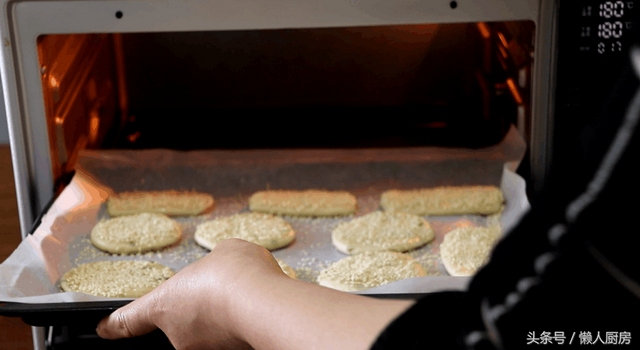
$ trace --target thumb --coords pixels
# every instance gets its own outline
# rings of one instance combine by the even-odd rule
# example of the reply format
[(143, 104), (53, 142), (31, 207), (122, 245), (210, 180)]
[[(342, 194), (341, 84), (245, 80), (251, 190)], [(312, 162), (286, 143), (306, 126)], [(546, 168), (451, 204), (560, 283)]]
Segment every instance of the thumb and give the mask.
[(115, 311), (111, 314), (100, 321), (96, 329), (97, 334), (102, 338), (107, 339), (112, 339), (129, 338), (142, 335), (149, 333), (157, 328), (151, 316), (154, 309), (152, 300), (152, 295), (148, 294), (136, 300)]

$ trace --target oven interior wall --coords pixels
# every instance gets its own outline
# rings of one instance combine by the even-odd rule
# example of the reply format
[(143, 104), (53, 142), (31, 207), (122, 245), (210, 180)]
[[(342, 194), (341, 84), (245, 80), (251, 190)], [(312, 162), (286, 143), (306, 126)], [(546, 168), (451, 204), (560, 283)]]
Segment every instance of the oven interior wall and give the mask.
[(81, 149), (101, 147), (115, 138), (123, 125), (122, 119), (126, 114), (126, 103), (119, 103), (124, 96), (123, 92), (118, 85), (122, 70), (118, 36), (103, 34), (77, 34), (73, 35), (53, 35), (43, 36), (38, 39), (38, 48), (46, 116), (55, 184), (56, 189), (63, 187), (73, 172), (77, 154)]
[(534, 30), (532, 21), (516, 22), (441, 24), (369, 27), (246, 31), (49, 35), (41, 37), (38, 44), (55, 179), (60, 184), (72, 170), (77, 152), (82, 148), (115, 149), (169, 148), (174, 149), (325, 148), (403, 147), (434, 145), (462, 147), (484, 147), (498, 143), (512, 124), (516, 124), (526, 140), (530, 115), (530, 88)]
[[(434, 24), (420, 27), (331, 28), (327, 29), (279, 31), (193, 33), (171, 33), (156, 35), (150, 38), (146, 34), (126, 36), (124, 41), (131, 112), (137, 123), (130, 127), (143, 132), (138, 141), (142, 146), (121, 144), (120, 147), (157, 147), (168, 144), (173, 148), (346, 147), (354, 146), (398, 145), (398, 138), (403, 135), (406, 143), (420, 143), (419, 135), (408, 135), (409, 128), (418, 124), (446, 121), (451, 124), (460, 123), (459, 116), (479, 114), (479, 99), (471, 100), (473, 89), (474, 52), (480, 49), (467, 34), (468, 25), (439, 27)], [(197, 131), (191, 126), (204, 119), (212, 126)], [(448, 61), (455, 61), (457, 68), (451, 71), (441, 68), (448, 66)], [(176, 134), (193, 136), (194, 140), (188, 143)]]

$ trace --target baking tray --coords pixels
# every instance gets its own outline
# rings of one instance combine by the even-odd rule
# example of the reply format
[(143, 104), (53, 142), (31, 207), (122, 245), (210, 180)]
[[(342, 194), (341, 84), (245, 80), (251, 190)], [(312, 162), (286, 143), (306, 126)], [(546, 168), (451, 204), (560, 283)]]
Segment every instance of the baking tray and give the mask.
[[(283, 260), (294, 268), (302, 280), (313, 282), (321, 269), (345, 256), (332, 247), (330, 237), (331, 230), (338, 224), (380, 209), (379, 202), (380, 194), (389, 189), (405, 189), (446, 185), (500, 185), (507, 199), (507, 206), (501, 215), (493, 218), (493, 222), (508, 230), (528, 208), (523, 180), (508, 168), (514, 169), (524, 153), (524, 143), (513, 129), (501, 144), (481, 150), (430, 148), (335, 150), (203, 151), (180, 152), (167, 150), (128, 151), (85, 151), (80, 156), (74, 178), (43, 216), (39, 226), (0, 267), (0, 300), (8, 302), (0, 307), (0, 315), (22, 317), (28, 323), (35, 326), (65, 325), (99, 319), (132, 300), (100, 298), (78, 293), (60, 293), (58, 278), (71, 268), (86, 262), (111, 259), (139, 259), (157, 261), (177, 271), (207, 254), (207, 250), (198, 246), (193, 240), (196, 224), (215, 218), (248, 211), (248, 197), (256, 191), (267, 189), (296, 189), (319, 188), (330, 190), (348, 190), (358, 198), (358, 209), (354, 216), (338, 218), (286, 218), (298, 235), (290, 246), (273, 252), (274, 256)], [(176, 219), (183, 228), (184, 237), (180, 245), (166, 250), (133, 256), (115, 256), (99, 251), (90, 244), (87, 236), (94, 225), (102, 218), (108, 217), (104, 201), (114, 192), (137, 190), (166, 190), (194, 190), (213, 194), (216, 200), (216, 210), (202, 216)], [(426, 218), (435, 229), (436, 239), (431, 243), (409, 254), (416, 258), (429, 273), (429, 277), (400, 281), (358, 293), (372, 296), (390, 298), (416, 298), (429, 292), (447, 289), (463, 290), (470, 279), (448, 276), (438, 260), (438, 248), (445, 233), (460, 225), (487, 226), (492, 219), (471, 215), (448, 217), (434, 216)]]

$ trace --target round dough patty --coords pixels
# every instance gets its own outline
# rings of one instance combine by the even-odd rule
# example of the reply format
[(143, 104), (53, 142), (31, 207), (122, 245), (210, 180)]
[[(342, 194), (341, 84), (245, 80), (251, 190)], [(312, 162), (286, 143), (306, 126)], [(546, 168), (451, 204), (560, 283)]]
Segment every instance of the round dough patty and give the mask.
[(451, 276), (472, 276), (487, 261), (494, 245), (500, 236), (500, 231), (494, 228), (465, 226), (452, 230), (446, 234), (440, 247), (440, 253), (444, 267)]
[(175, 221), (164, 215), (152, 213), (143, 213), (138, 215), (124, 216), (101, 221), (92, 229), (90, 237), (92, 244), (99, 249), (112, 253), (122, 253), (127, 254), (140, 253), (163, 248), (171, 245), (180, 240), (182, 234), (180, 227)]
[(60, 286), (64, 292), (79, 292), (96, 296), (119, 298), (137, 298), (149, 292), (172, 276), (174, 272), (169, 268), (155, 262), (143, 261), (101, 261), (81, 265), (64, 274), (60, 280)]
[(355, 254), (367, 251), (389, 251), (404, 252), (414, 249), (432, 241), (435, 237), (434, 231), (427, 221), (415, 215), (407, 213), (393, 213), (377, 211), (337, 226), (332, 233), (332, 242), (339, 251), (348, 254)]
[(291, 226), (283, 219), (269, 214), (257, 213), (243, 213), (217, 219), (203, 223), (197, 226), (194, 238), (197, 243), (206, 248), (212, 250), (216, 244), (224, 240), (232, 238), (242, 239), (262, 246), (270, 250), (274, 250), (286, 246), (292, 242), (295, 237), (295, 233)]
[(276, 258), (276, 260), (281, 268), (285, 274), (291, 278), (296, 279), (296, 274), (293, 268), (292, 268), (282, 260)]
[(252, 211), (283, 215), (296, 216), (306, 216), (327, 217), (349, 215), (355, 213), (357, 200), (352, 194), (342, 191), (333, 191), (311, 190), (302, 191), (286, 190), (272, 191), (260, 191), (253, 194), (249, 200), (249, 204)]
[(426, 276), (426, 273), (420, 264), (409, 256), (401, 253), (391, 252), (386, 251), (384, 252), (367, 252), (347, 257), (340, 260), (321, 272), (318, 278), (319, 285), (343, 291), (360, 291), (403, 279)]

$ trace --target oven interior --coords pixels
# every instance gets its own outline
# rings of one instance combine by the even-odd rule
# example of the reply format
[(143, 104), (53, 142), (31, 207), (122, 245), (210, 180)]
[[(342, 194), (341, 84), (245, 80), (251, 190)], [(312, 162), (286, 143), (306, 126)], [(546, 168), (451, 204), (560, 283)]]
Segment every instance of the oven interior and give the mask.
[(477, 148), (498, 144), (513, 123), (525, 140), (529, 140), (531, 111), (531, 71), (533, 64), (534, 23), (530, 21), (389, 26), (200, 32), (42, 35), (37, 41), (54, 179), (58, 193), (72, 174), (79, 150), (87, 149), (139, 149), (162, 148), (180, 150), (207, 149), (296, 149), (385, 148), (435, 146)]
[[(530, 140), (532, 75), (535, 29), (533, 21), (512, 21), (388, 26), (199, 32), (78, 34), (56, 34), (39, 36), (37, 43), (55, 190), (57, 195), (70, 182), (81, 150), (138, 150), (158, 148), (179, 150), (316, 149), (339, 149), (442, 147), (482, 148), (498, 144), (514, 124), (526, 143)], [(56, 350), (111, 346), (100, 341), (93, 329), (76, 326), (47, 328), (47, 348)], [(146, 340), (168, 348), (166, 337), (160, 333)], [(134, 339), (119, 342), (119, 346), (138, 348)]]

